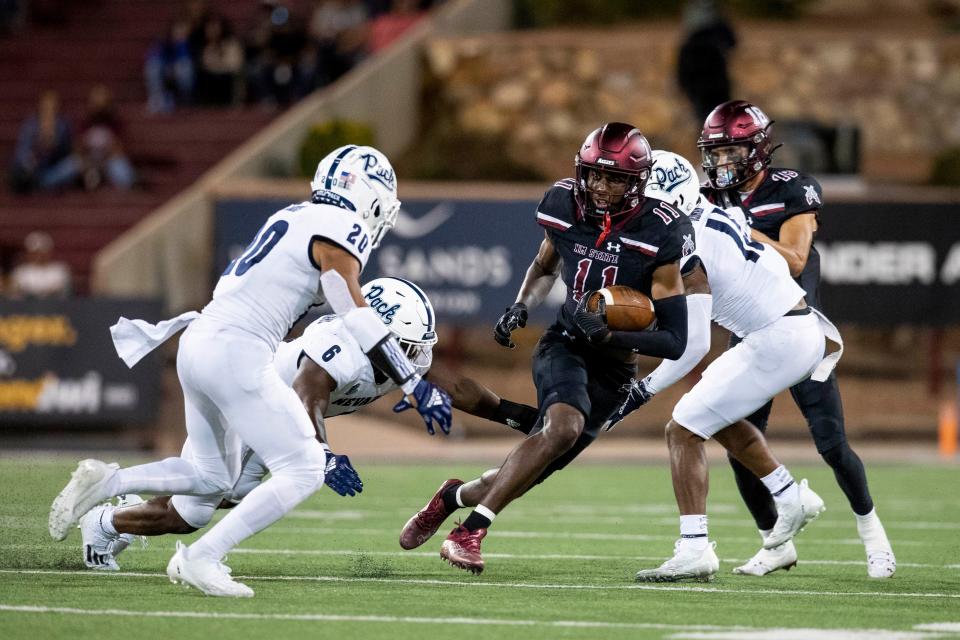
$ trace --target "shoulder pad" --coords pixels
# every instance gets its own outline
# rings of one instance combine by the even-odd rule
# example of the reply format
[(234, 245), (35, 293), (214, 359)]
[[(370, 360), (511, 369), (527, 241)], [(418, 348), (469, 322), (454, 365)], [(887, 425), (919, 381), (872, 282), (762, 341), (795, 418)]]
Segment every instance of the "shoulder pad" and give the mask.
[(648, 198), (645, 203), (643, 212), (652, 214), (667, 226), (680, 219), (686, 217), (682, 212), (677, 209), (671, 204), (665, 201), (654, 198)]
[(677, 261), (694, 253), (696, 249), (695, 233), (692, 221), (685, 215), (681, 213), (679, 218), (672, 219), (671, 223), (660, 227), (656, 235), (650, 238), (657, 243), (656, 264), (664, 264)]
[(540, 225), (562, 231), (569, 229), (576, 221), (576, 204), (573, 197), (573, 188), (574, 180), (566, 179), (557, 182), (546, 191), (537, 208), (537, 221)]
[(770, 170), (770, 181), (778, 187), (773, 191), (779, 196), (775, 199), (783, 204), (783, 211), (785, 215), (789, 216), (822, 208), (822, 189), (818, 181), (810, 175), (787, 169), (775, 168)]

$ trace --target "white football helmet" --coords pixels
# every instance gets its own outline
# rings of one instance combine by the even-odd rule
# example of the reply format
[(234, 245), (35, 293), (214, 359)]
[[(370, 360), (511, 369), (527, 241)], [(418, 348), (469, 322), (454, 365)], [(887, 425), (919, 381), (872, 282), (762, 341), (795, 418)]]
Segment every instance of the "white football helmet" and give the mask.
[(311, 185), (313, 202), (337, 206), (359, 213), (367, 226), (370, 234), (371, 248), (377, 248), (384, 235), (395, 225), (401, 204), (397, 196), (397, 182), (395, 173), (387, 157), (375, 148), (367, 146), (346, 145), (331, 152), (319, 163)]
[(361, 289), (364, 298), (368, 305), (375, 310), (388, 328), (397, 338), (407, 356), (421, 375), (429, 369), (432, 362), (432, 347), (438, 340), (435, 328), (435, 315), (432, 305), (424, 292), (415, 284), (405, 279), (394, 277), (383, 277), (367, 282)]
[(692, 164), (680, 155), (662, 150), (654, 150), (653, 155), (653, 164), (651, 170), (651, 174), (644, 191), (644, 196), (659, 199), (674, 205), (688, 216), (698, 207), (703, 206), (698, 175)]

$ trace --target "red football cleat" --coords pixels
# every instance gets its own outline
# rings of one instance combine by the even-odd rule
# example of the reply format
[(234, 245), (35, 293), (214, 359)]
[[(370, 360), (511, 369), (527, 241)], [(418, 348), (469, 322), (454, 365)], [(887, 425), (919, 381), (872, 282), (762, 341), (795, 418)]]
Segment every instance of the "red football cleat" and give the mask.
[(458, 525), (448, 536), (441, 546), (440, 556), (454, 566), (471, 572), (477, 575), (483, 572), (484, 566), (480, 546), (482, 540), (487, 533), (487, 529), (482, 528), (471, 532), (463, 527)]
[(399, 541), (401, 548), (408, 550), (419, 547), (432, 537), (450, 514), (446, 509), (442, 497), (444, 491), (453, 486), (464, 484), (462, 480), (456, 479), (448, 479), (440, 487), (424, 508), (419, 511), (410, 518), (401, 530)]

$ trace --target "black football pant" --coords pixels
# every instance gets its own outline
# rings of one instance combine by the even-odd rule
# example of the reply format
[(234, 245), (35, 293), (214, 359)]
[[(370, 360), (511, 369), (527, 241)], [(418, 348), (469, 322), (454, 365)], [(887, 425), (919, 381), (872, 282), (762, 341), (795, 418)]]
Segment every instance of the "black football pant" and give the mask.
[[(806, 420), (818, 452), (833, 470), (838, 484), (848, 499), (852, 510), (859, 515), (865, 515), (873, 509), (873, 502), (869, 492), (865, 471), (861, 460), (850, 447), (846, 439), (842, 404), (835, 372), (825, 382), (817, 382), (807, 379), (791, 388), (790, 393)], [(728, 457), (734, 472), (737, 485), (743, 499), (754, 518), (759, 530), (771, 530), (778, 518), (772, 497), (760, 479), (732, 457)], [(752, 423), (762, 432), (766, 432), (773, 399), (746, 419)]]
[(530, 435), (539, 432), (543, 427), (544, 416), (548, 407), (557, 402), (573, 405), (585, 416), (585, 425), (574, 445), (566, 452), (549, 464), (533, 485), (540, 484), (555, 472), (566, 467), (598, 437), (601, 427), (624, 401), (624, 393), (620, 390), (636, 373), (636, 365), (606, 357), (591, 346), (571, 340), (557, 324), (549, 328), (541, 338), (534, 352), (533, 375), (538, 394), (540, 417)]

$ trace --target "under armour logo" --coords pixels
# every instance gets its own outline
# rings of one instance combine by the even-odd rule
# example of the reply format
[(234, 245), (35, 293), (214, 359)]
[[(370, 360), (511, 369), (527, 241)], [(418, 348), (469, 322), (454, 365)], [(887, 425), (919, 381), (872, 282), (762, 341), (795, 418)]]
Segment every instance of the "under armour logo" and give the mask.
[(611, 242), (607, 242), (606, 248), (608, 252), (614, 252), (619, 253), (622, 246), (618, 243)]
[(804, 193), (806, 200), (807, 205), (811, 205), (815, 203), (822, 204), (819, 196), (816, 191), (814, 185), (804, 185)]

